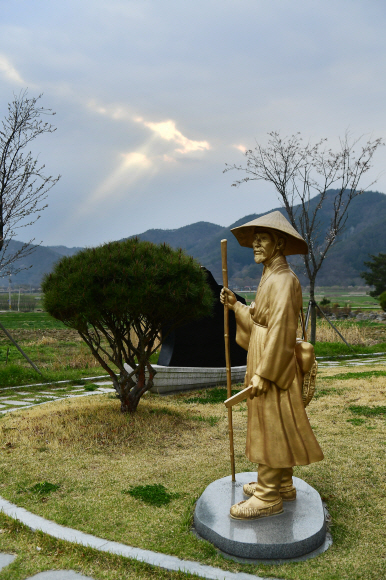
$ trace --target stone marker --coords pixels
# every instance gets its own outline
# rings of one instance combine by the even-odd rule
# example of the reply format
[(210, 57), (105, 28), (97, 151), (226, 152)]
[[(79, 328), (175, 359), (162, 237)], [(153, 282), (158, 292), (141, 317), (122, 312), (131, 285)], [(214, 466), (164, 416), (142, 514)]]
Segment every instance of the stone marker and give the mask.
[[(163, 343), (161, 349), (158, 362), (159, 365), (169, 367), (215, 367), (222, 368), (226, 366), (225, 360), (223, 331), (224, 317), (223, 308), (220, 302), (220, 292), (222, 287), (218, 285), (211, 273), (206, 268), (207, 280), (215, 297), (213, 316), (209, 316), (182, 326), (171, 332)], [(230, 318), (230, 330), (231, 362), (232, 366), (242, 366), (246, 364), (246, 351), (236, 343), (236, 326), (235, 317), (232, 311)], [(245, 304), (245, 299), (237, 294), (237, 298), (240, 303)]]

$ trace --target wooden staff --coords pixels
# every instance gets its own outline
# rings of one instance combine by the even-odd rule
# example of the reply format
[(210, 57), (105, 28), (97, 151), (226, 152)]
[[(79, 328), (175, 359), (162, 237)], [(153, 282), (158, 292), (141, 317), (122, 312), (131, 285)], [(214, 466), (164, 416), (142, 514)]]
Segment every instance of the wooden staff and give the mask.
[[(225, 353), (226, 364), (227, 386), (227, 396), (228, 400), (232, 396), (231, 385), (231, 367), (230, 352), (229, 329), (229, 318), (228, 299), (227, 294), (225, 294), (224, 313), (224, 331)], [(233, 435), (232, 412), (232, 405), (228, 409), (228, 427), (230, 447), (230, 455), (231, 465), (232, 481), (236, 481), (235, 476), (235, 463), (234, 450)], [(228, 288), (227, 252), (227, 240), (223, 239), (221, 242), (222, 270), (223, 276), (223, 287)]]

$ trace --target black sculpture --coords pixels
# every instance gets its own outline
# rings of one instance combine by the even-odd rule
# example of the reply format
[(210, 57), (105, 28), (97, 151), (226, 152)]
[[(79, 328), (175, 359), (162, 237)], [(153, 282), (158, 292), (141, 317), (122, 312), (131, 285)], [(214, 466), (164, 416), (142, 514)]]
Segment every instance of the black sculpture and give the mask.
[[(203, 318), (180, 327), (170, 333), (162, 344), (158, 364), (163, 366), (174, 367), (225, 367), (224, 330), (224, 309), (219, 298), (222, 286), (217, 283), (211, 273), (206, 268), (207, 280), (212, 289), (215, 299), (213, 316)], [(235, 342), (236, 326), (234, 311), (229, 311), (229, 320), (231, 366), (239, 366), (246, 365), (246, 358), (247, 352)], [(244, 304), (246, 303), (244, 298), (236, 294), (237, 300)]]

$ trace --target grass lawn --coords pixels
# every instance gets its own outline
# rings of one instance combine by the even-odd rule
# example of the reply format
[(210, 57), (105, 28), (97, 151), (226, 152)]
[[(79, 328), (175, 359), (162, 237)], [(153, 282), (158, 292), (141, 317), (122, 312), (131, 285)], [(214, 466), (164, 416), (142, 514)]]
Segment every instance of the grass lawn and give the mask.
[[(210, 390), (163, 397), (149, 394), (143, 398), (134, 417), (119, 413), (119, 402), (110, 394), (54, 402), (38, 407), (5, 415), (0, 421), (0, 494), (16, 504), (56, 522), (108, 539), (228, 569), (293, 580), (379, 580), (386, 577), (386, 491), (384, 467), (386, 424), (385, 418), (386, 366), (377, 365), (375, 375), (372, 367), (361, 367), (357, 374), (350, 368), (329, 368), (321, 370), (315, 399), (308, 408), (309, 418), (325, 454), (325, 461), (309, 466), (295, 468), (295, 474), (317, 489), (327, 503), (332, 519), (333, 546), (321, 556), (305, 562), (273, 566), (249, 566), (226, 560), (207, 542), (197, 539), (190, 531), (195, 501), (210, 482), (229, 474), (227, 428), (227, 418), (221, 398), (225, 398), (225, 392)], [(96, 565), (90, 551), (35, 535), (31, 547), (31, 532), (24, 529), (17, 533), (7, 528), (17, 526), (2, 516), (1, 523), (8, 545), (17, 545), (18, 536), (24, 553), (34, 553), (33, 546), (39, 541), (45, 546), (34, 558), (34, 566), (49, 553), (75, 564), (75, 569), (99, 578), (163, 578), (144, 565), (135, 577), (131, 563), (125, 576), (114, 569), (123, 570), (121, 559), (98, 554)], [(239, 404), (233, 412), (237, 471), (252, 471), (255, 467), (245, 458), (246, 404)], [(158, 505), (151, 505), (154, 486), (158, 486)], [(21, 555), (18, 560), (20, 568), (29, 565)], [(168, 572), (166, 578), (180, 578)], [(84, 564), (79, 555), (86, 553)]]

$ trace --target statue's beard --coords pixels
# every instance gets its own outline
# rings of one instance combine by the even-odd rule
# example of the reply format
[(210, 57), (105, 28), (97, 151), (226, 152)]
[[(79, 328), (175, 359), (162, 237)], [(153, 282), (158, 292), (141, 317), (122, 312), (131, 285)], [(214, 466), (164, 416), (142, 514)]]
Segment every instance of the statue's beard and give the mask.
[(256, 264), (258, 264), (262, 263), (268, 259), (267, 257), (267, 253), (266, 252), (262, 252), (260, 253), (255, 253), (254, 256), (254, 260)]
[(254, 260), (256, 264), (259, 264), (264, 263), (264, 265), (267, 265), (272, 262), (274, 258), (276, 258), (277, 255), (281, 255), (283, 253), (278, 248), (274, 248), (270, 255), (264, 250), (260, 250), (259, 254), (254, 252)]

